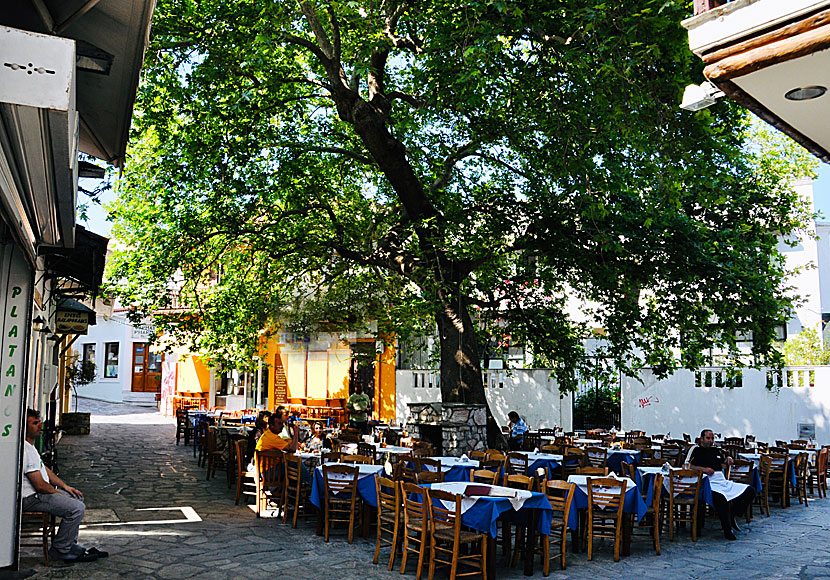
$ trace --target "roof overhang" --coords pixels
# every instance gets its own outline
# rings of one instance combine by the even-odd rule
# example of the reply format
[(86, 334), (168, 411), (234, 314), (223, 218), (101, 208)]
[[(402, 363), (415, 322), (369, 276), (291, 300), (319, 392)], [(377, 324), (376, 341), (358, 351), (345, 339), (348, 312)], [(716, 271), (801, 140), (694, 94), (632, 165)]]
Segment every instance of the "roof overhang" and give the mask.
[(97, 296), (101, 287), (105, 267), (107, 248), (109, 239), (91, 232), (80, 226), (75, 226), (75, 247), (71, 249), (65, 249), (47, 254), (45, 266), (49, 275), (60, 279), (57, 292), (64, 297), (75, 297), (80, 298), (87, 295)]
[(737, 0), (682, 22), (689, 32), (690, 47), (706, 64), (704, 75), (727, 95), (791, 137), (825, 162), (830, 162), (830, 93), (812, 100), (796, 101), (784, 97), (792, 89), (816, 86), (830, 87), (830, 0)]

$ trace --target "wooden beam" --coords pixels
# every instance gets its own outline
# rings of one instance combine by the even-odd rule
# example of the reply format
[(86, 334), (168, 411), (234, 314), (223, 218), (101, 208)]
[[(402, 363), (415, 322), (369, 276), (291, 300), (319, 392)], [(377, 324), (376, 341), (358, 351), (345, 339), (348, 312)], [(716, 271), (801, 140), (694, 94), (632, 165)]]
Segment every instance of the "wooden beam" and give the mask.
[(732, 81), (717, 81), (716, 86), (732, 99), (755, 114), (763, 120), (789, 136), (814, 155), (826, 163), (830, 163), (830, 151), (816, 143), (776, 115)]
[(731, 56), (809, 31), (830, 24), (830, 8), (816, 13), (808, 17), (773, 30), (714, 51), (704, 54), (702, 58), (707, 65)]
[(770, 66), (791, 60), (830, 48), (830, 24), (798, 35), (787, 38), (738, 54), (723, 59), (705, 67), (704, 75), (713, 82), (729, 80), (745, 75)]

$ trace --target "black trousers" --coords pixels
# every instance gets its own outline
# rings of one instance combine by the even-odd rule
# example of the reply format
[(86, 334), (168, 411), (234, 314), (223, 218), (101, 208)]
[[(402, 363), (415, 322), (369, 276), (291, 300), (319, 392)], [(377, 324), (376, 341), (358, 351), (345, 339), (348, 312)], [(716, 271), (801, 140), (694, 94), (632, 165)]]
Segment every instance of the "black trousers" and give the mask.
[(743, 514), (754, 499), (756, 493), (752, 487), (748, 487), (741, 495), (728, 502), (724, 495), (718, 492), (713, 491), (712, 495), (713, 497), (714, 508), (720, 519), (722, 528), (724, 532), (731, 530), (731, 523), (735, 516)]
[(368, 421), (358, 422), (354, 421), (350, 419), (349, 422), (349, 427), (355, 429), (359, 430), (363, 435), (367, 435), (370, 433), (368, 425)]

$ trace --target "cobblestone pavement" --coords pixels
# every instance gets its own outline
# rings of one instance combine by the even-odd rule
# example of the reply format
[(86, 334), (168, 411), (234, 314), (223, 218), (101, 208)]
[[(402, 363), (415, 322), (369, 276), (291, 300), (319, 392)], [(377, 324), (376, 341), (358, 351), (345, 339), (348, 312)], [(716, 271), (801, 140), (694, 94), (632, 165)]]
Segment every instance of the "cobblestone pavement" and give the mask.
[[(106, 548), (111, 557), (90, 563), (44, 566), (38, 549), (26, 548), (22, 553), (20, 572), (5, 576), (49, 579), (96, 578), (274, 578), (291, 577), (357, 580), (402, 578), (400, 574), (372, 564), (374, 540), (357, 537), (350, 546), (341, 532), (335, 533), (328, 544), (314, 534), (314, 520), (302, 521), (296, 530), (273, 519), (257, 519), (248, 506), (236, 506), (223, 474), (206, 482), (204, 469), (198, 467), (190, 448), (174, 445), (175, 424), (145, 408), (83, 400), (79, 409), (93, 412), (91, 435), (65, 437), (61, 444), (62, 478), (86, 493), (87, 525), (81, 531), (81, 544)], [(568, 555), (568, 569), (563, 572), (552, 564), (551, 577), (589, 579), (604, 577), (650, 579), (682, 578), (707, 580), (769, 578), (809, 580), (830, 577), (830, 499), (812, 501), (809, 507), (773, 508), (771, 518), (757, 516), (735, 543), (723, 541), (715, 520), (709, 517), (703, 537), (694, 544), (686, 533), (672, 543), (664, 538), (662, 556), (655, 556), (649, 543), (635, 544), (631, 556), (614, 564), (611, 545), (601, 544), (590, 563), (584, 553)], [(497, 578), (523, 578), (520, 568), (509, 569), (500, 564)], [(162, 508), (192, 507), (200, 521), (187, 521), (181, 509), (158, 511)], [(407, 577), (414, 577), (414, 565), (408, 566)], [(435, 576), (445, 579), (449, 574), (439, 570)], [(541, 578), (541, 567), (537, 560), (536, 576)]]

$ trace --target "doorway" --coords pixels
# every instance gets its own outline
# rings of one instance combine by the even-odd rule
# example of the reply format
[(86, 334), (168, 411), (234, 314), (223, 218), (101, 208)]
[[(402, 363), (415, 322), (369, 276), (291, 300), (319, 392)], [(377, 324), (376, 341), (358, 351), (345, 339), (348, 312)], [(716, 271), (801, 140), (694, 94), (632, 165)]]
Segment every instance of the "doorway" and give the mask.
[(369, 396), (373, 409), (374, 407), (375, 381), (375, 364), (377, 357), (374, 342), (358, 342), (350, 344), (351, 354), (351, 359), (349, 373), (349, 395), (354, 394), (357, 390), (357, 385), (362, 385), (364, 393)]
[(133, 343), (132, 362), (132, 371), (131, 392), (147, 392), (156, 393), (160, 392), (161, 386), (161, 367), (163, 359), (163, 354), (151, 352), (148, 343)]

